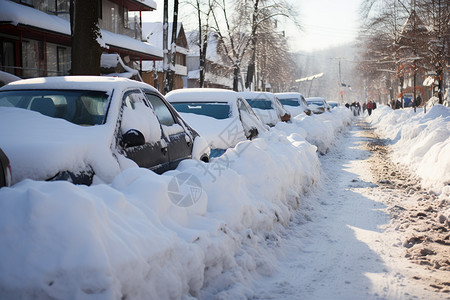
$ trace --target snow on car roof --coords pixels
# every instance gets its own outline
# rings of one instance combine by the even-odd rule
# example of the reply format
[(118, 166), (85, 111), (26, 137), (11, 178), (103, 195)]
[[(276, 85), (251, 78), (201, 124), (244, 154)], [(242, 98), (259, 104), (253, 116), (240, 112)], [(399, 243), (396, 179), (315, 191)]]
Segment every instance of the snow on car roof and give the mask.
[(133, 86), (156, 90), (148, 84), (124, 78), (99, 76), (62, 76), (60, 77), (44, 77), (20, 80), (4, 86), (0, 90), (36, 89), (60, 89), (83, 90), (96, 90), (109, 91), (119, 87), (128, 87)]
[(308, 101), (324, 101), (325, 99), (321, 97), (309, 97), (305, 99)]
[(259, 100), (257, 99), (271, 100), (271, 102), (274, 98), (274, 94), (269, 92), (257, 92), (251, 91), (253, 92), (240, 92), (238, 93), (246, 99)]
[(295, 97), (297, 98), (302, 96), (302, 94), (298, 92), (286, 92), (282, 93), (275, 93), (276, 96), (280, 99), (290, 98)]
[(235, 101), (238, 97), (238, 93), (234, 91), (221, 89), (209, 88), (190, 88), (188, 89), (182, 89), (174, 90), (165, 95), (166, 99), (170, 102), (183, 102), (187, 101), (204, 102), (225, 102), (230, 103)]

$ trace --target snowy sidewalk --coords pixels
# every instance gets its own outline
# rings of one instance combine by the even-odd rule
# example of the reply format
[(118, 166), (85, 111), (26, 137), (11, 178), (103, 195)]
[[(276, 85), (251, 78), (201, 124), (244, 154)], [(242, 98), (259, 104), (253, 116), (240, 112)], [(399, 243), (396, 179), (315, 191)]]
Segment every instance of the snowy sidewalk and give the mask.
[(288, 229), (288, 239), (280, 248), (283, 252), (276, 272), (269, 278), (258, 278), (256, 299), (439, 299), (448, 299), (450, 293), (441, 291), (448, 290), (448, 271), (428, 269), (405, 258), (404, 237), (402, 232), (393, 228), (396, 222), (390, 223), (392, 211), (397, 206), (392, 200), (398, 203), (411, 201), (411, 197), (419, 197), (419, 195), (408, 195), (399, 189), (388, 188), (377, 184), (377, 180), (372, 177), (371, 167), (384, 165), (389, 159), (382, 154), (378, 156), (367, 150), (368, 144), (380, 142), (374, 139), (373, 131), (367, 128), (367, 124), (361, 121), (341, 138), (335, 148), (320, 158), (325, 179), (319, 190), (303, 199), (296, 219)]

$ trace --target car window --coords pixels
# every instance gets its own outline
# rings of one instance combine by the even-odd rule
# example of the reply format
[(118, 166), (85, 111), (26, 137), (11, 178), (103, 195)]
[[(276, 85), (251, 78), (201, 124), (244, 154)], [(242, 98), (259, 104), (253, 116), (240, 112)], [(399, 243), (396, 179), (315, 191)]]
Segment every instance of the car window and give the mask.
[(300, 106), (300, 105), (297, 99), (293, 98), (288, 98), (284, 99), (280, 99), (278, 100), (282, 103), (280, 104), (291, 106)]
[(15, 107), (35, 111), (50, 117), (64, 119), (72, 123), (80, 125), (98, 125), (103, 123), (105, 118), (109, 96), (106, 92), (100, 91), (59, 90), (16, 90), (14, 91), (6, 91), (0, 92), (0, 106)]
[(237, 101), (238, 105), (239, 111), (244, 111), (251, 115), (255, 116), (256, 118), (256, 115), (252, 109), (244, 99), (239, 98)]
[(171, 104), (178, 112), (187, 113), (192, 113), (212, 117), (216, 119), (228, 119), (231, 113), (231, 108), (229, 104), (225, 102), (175, 102)]
[(148, 104), (143, 94), (138, 90), (133, 90), (125, 93), (123, 97), (123, 108), (121, 124), (121, 131), (123, 135), (130, 130), (137, 130), (141, 132), (145, 139), (146, 143), (155, 143), (161, 139), (161, 127), (153, 109)]
[(162, 125), (171, 126), (175, 124), (175, 121), (172, 114), (166, 104), (161, 98), (156, 95), (149, 93), (145, 93), (145, 94), (147, 98), (150, 102), (153, 107), (154, 110), (159, 121)]
[(272, 105), (272, 102), (268, 100), (258, 99), (246, 99), (246, 100), (251, 107), (254, 108), (266, 110), (271, 110), (273, 109)]

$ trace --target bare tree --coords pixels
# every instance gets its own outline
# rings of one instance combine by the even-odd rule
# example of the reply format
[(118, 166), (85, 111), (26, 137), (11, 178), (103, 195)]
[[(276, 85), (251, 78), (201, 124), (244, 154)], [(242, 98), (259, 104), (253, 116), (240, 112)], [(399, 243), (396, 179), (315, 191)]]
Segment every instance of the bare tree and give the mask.
[[(297, 25), (295, 10), (292, 7), (287, 1), (258, 0), (244, 1), (235, 1), (233, 4), (234, 11), (227, 6), (228, 1), (222, 0), (213, 12), (213, 16), (215, 24), (214, 30), (219, 34), (220, 39), (224, 41), (225, 51), (228, 59), (233, 66), (234, 71), (233, 82), (233, 89), (238, 90), (238, 81), (241, 64), (245, 58), (248, 62), (248, 69), (247, 74), (246, 87), (249, 88), (254, 76), (256, 76), (255, 68), (257, 57), (257, 47), (258, 39), (264, 38), (268, 40), (267, 35), (278, 34), (274, 25), (279, 17), (289, 18)], [(284, 48), (287, 53), (288, 50), (287, 43)], [(266, 53), (266, 57), (273, 54)]]
[(443, 80), (444, 73), (442, 69), (448, 59), (446, 52), (448, 45), (448, 35), (450, 7), (450, 1), (436, 0), (412, 1), (408, 3), (402, 0), (369, 0), (362, 3), (361, 15), (365, 20), (365, 30), (361, 32), (360, 38), (364, 41), (361, 45), (363, 61), (360, 70), (367, 77), (383, 77), (383, 71), (393, 74), (390, 78), (398, 81), (400, 92), (406, 78), (414, 78), (413, 89), (415, 99), (417, 81), (417, 74), (424, 74), (434, 70), (439, 83), (439, 96), (442, 100)]
[(198, 30), (197, 40), (196, 44), (198, 45), (199, 49), (199, 63), (200, 69), (199, 82), (199, 86), (201, 89), (204, 85), (205, 79), (205, 74), (206, 58), (208, 43), (208, 36), (210, 32), (210, 18), (213, 10), (216, 4), (216, 0), (193, 0), (188, 2), (188, 4), (193, 7), (196, 14)]

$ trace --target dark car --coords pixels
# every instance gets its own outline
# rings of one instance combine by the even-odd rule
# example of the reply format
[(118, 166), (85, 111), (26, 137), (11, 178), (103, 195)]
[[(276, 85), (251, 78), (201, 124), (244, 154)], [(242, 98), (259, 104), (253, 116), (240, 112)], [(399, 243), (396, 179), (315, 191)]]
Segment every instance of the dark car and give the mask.
[(95, 176), (102, 182), (109, 182), (122, 170), (135, 166), (147, 168), (159, 173), (176, 168), (181, 160), (193, 158), (208, 161), (210, 151), (206, 141), (180, 117), (175, 110), (156, 89), (144, 83), (122, 78), (84, 76), (38, 78), (18, 81), (0, 88), (0, 143), (10, 160), (14, 171), (12, 181), (14, 183), (25, 178), (40, 180), (68, 180), (78, 184), (91, 184)]
[(8, 158), (1, 148), (0, 149), (0, 188), (6, 186), (10, 186), (11, 184), (11, 169)]

